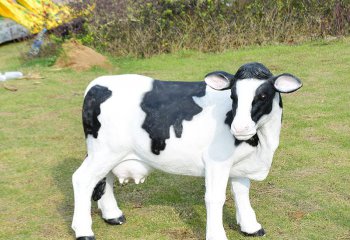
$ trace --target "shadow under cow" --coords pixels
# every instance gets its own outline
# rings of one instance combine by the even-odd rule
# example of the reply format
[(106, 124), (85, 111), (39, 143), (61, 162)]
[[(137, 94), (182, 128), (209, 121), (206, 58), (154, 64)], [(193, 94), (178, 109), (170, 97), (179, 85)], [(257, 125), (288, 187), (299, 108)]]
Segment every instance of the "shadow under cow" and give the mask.
[[(205, 239), (206, 224), (205, 203), (204, 199), (205, 193), (205, 182), (204, 178), (174, 175), (163, 173), (155, 170), (147, 179), (145, 183), (137, 185), (133, 183), (126, 184), (121, 186), (116, 178), (114, 189), (115, 195), (119, 205), (122, 210), (128, 209), (146, 208), (150, 206), (168, 206), (174, 209), (181, 220), (189, 227), (190, 231), (174, 232), (174, 229), (167, 230), (163, 235), (170, 236), (171, 234), (172, 239)], [(83, 159), (71, 158), (67, 158), (63, 160), (54, 168), (52, 173), (56, 186), (64, 196), (64, 200), (57, 206), (57, 210), (66, 224), (67, 232), (71, 233), (73, 239), (74, 233), (71, 228), (71, 224), (74, 207), (73, 189), (71, 179), (74, 172), (82, 163)], [(232, 206), (224, 207), (224, 223), (228, 224), (229, 228), (237, 232), (239, 228), (235, 223), (234, 211), (232, 211)], [(93, 222), (97, 221), (101, 214), (97, 208), (97, 204), (93, 202), (91, 211)], [(126, 219), (134, 217), (128, 216), (126, 212)], [(116, 228), (116, 237), (119, 231)], [(232, 198), (227, 200), (232, 202)]]

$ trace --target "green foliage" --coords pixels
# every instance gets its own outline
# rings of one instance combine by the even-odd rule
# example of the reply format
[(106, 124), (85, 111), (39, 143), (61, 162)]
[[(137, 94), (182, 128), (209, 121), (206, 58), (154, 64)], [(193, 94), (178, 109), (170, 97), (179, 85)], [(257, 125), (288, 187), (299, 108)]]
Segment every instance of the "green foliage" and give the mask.
[(247, 45), (283, 43), (293, 44), (312, 39), (323, 38), (329, 36), (344, 36), (350, 34), (350, 2), (346, 0), (271, 0), (267, 1), (253, 0), (169, 0), (98, 0), (96, 4), (96, 8), (87, 21), (86, 29), (88, 33), (82, 37), (83, 42), (116, 55), (128, 55), (146, 57), (156, 54), (176, 51), (182, 49), (191, 49), (214, 52), (221, 51)]

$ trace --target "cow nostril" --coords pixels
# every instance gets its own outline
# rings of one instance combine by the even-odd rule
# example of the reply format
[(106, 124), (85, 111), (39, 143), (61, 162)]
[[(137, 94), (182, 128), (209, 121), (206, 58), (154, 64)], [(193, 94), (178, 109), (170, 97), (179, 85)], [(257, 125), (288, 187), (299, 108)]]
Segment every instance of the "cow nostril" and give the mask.
[(233, 124), (232, 129), (234, 132), (239, 133), (243, 133), (247, 132), (251, 130), (253, 126), (249, 124), (240, 125), (236, 124)]
[(242, 129), (236, 126), (233, 126), (233, 127), (235, 131), (236, 133), (237, 131), (237, 133), (242, 131)]
[(248, 128), (247, 126), (241, 127), (233, 126), (233, 127), (236, 133), (237, 132), (238, 133), (243, 132), (249, 129)]

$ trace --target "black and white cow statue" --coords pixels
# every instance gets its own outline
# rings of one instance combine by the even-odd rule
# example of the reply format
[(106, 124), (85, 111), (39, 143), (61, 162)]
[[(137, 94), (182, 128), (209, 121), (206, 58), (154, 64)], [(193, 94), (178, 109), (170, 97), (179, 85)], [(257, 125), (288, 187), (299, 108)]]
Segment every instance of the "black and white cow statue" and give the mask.
[(249, 199), (250, 180), (264, 180), (268, 175), (274, 153), (279, 144), (282, 116), (282, 101), (280, 93), (291, 93), (303, 86), (299, 79), (288, 73), (275, 76), (261, 63), (249, 63), (240, 67), (234, 75), (222, 71), (218, 71), (207, 74), (204, 81), (196, 82), (162, 81), (139, 75), (102, 76), (92, 81), (86, 90), (83, 106), (83, 124), (87, 146), (87, 158), (72, 176), (75, 203), (72, 226), (78, 239), (95, 239), (92, 229), (91, 206), (91, 197), (97, 201), (104, 220), (109, 224), (118, 225), (125, 222), (125, 218), (116, 201), (113, 190), (114, 178), (118, 177), (120, 184), (133, 180), (136, 184), (144, 182), (146, 177), (154, 169), (174, 174), (205, 177), (205, 200), (207, 215), (206, 240), (227, 240), (222, 219), (227, 183), (230, 182), (236, 208), (236, 219), (243, 234), (253, 236), (263, 236), (265, 232), (257, 220)]

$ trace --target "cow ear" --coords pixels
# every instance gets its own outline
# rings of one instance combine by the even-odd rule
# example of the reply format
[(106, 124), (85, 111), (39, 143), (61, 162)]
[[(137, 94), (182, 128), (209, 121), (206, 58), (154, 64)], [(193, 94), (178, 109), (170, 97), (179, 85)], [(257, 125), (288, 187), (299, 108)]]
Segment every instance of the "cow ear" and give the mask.
[(278, 92), (285, 93), (290, 93), (295, 91), (302, 87), (302, 82), (296, 77), (290, 74), (286, 73), (285, 73), (278, 76), (274, 77), (273, 82), (274, 80), (274, 87)]
[(223, 71), (217, 71), (206, 74), (205, 79), (204, 79), (207, 85), (216, 90), (225, 90), (230, 88), (234, 77), (234, 75), (228, 73)]

